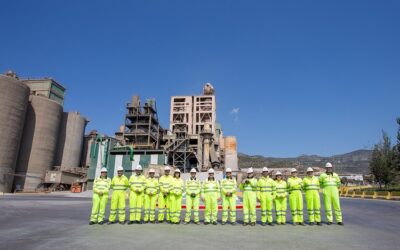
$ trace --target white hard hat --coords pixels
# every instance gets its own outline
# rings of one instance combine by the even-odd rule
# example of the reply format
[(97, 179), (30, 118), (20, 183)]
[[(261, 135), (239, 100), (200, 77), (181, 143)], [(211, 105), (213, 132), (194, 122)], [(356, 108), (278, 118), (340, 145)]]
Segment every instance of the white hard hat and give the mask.
[(325, 168), (332, 168), (333, 167), (331, 163), (329, 162), (327, 162), (325, 166)]
[(149, 173), (155, 173), (155, 170), (153, 169), (149, 169)]
[(231, 168), (226, 168), (225, 172), (232, 172)]
[(175, 169), (174, 173), (175, 172), (176, 173), (181, 173), (180, 169), (179, 168)]
[(134, 170), (141, 170), (139, 171), (143, 170), (143, 169), (141, 165), (137, 165), (136, 169)]
[(100, 172), (107, 172), (107, 168), (103, 167), (103, 169), (102, 167)]
[(247, 171), (248, 175), (250, 173), (253, 173), (253, 169), (252, 168), (248, 168)]
[(118, 166), (117, 169), (117, 171), (123, 171), (124, 170), (122, 166)]
[(269, 169), (267, 167), (263, 167), (262, 172), (269, 172)]
[(190, 173), (197, 173), (196, 169), (194, 168), (193, 167), (190, 171)]
[(209, 174), (212, 173), (214, 174), (215, 173), (214, 169), (210, 168), (208, 171)]
[(170, 171), (171, 170), (169, 166), (165, 166), (164, 171)]
[(292, 168), (291, 171), (291, 173), (296, 172), (298, 171), (294, 168)]
[(276, 177), (277, 175), (281, 175), (283, 174), (279, 171), (276, 172)]
[(313, 172), (313, 168), (309, 167), (307, 168), (307, 172)]

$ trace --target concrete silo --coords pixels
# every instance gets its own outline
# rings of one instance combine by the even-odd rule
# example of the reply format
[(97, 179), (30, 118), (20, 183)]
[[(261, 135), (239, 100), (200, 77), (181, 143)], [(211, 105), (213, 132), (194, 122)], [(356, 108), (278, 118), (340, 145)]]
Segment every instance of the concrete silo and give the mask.
[(29, 97), (29, 89), (26, 85), (19, 81), (15, 74), (12, 77), (12, 72), (10, 72), (5, 75), (0, 75), (0, 192), (11, 192), (15, 168), (19, 150), (20, 144)]
[(57, 151), (59, 131), (63, 112), (60, 104), (45, 97), (31, 95), (29, 98), (29, 102), (22, 140), (16, 170), (16, 176), (14, 180), (14, 188), (28, 190), (34, 190), (40, 186), (44, 179), (46, 171), (50, 169), (54, 166)]
[(85, 117), (81, 116), (78, 112), (64, 112), (62, 118), (59, 137), (58, 150), (56, 162), (56, 166), (60, 166), (63, 168), (72, 168), (81, 166), (81, 157), (82, 153), (85, 128), (88, 121)]

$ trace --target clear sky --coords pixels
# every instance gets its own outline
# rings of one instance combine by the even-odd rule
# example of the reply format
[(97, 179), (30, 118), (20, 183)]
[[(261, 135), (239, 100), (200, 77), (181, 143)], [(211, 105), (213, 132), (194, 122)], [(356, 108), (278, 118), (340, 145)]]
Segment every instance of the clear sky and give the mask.
[(134, 93), (143, 98), (156, 98), (162, 126), (168, 127), (170, 96), (200, 94), (204, 82), (212, 82), (217, 92), (217, 118), (222, 125), (226, 135), (236, 135), (238, 139), (238, 150), (243, 153), (270, 156), (296, 156), (302, 154), (318, 154), (326, 156), (371, 147), (380, 139), (382, 128), (394, 138), (397, 128), (395, 120), (400, 114), (400, 1), (349, 1), (229, 1), (149, 1), (2, 1), (0, 11), (0, 72), (13, 69), (22, 77), (53, 77), (67, 88), (65, 110), (79, 111), (90, 119), (88, 130), (95, 129), (111, 136), (124, 121), (124, 107)]

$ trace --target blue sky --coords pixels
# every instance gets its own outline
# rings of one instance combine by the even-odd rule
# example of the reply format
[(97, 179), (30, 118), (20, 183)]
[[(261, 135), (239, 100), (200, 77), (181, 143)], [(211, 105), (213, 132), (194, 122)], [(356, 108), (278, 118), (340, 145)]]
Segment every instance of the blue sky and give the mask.
[(90, 119), (88, 130), (95, 129), (111, 136), (124, 121), (124, 107), (134, 93), (143, 98), (156, 98), (162, 126), (168, 127), (170, 95), (200, 94), (204, 82), (212, 82), (217, 92), (217, 115), (226, 135), (237, 135), (239, 152), (272, 156), (296, 156), (302, 154), (332, 155), (362, 148), (371, 148), (380, 138), (382, 128), (394, 139), (397, 128), (395, 118), (400, 115), (400, 1), (395, 1), (152, 1), (3, 1), (0, 10), (0, 71), (15, 70), (22, 77), (52, 77), (67, 87), (65, 110), (79, 111)]

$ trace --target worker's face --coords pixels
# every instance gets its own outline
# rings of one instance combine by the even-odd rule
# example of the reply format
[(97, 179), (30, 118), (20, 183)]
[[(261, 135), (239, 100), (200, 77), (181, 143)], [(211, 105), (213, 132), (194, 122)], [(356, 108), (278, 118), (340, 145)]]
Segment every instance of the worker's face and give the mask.
[(209, 179), (214, 179), (214, 174), (213, 173), (209, 173), (208, 178)]
[(263, 174), (262, 175), (265, 177), (266, 177), (270, 174), (266, 171), (265, 171), (261, 173)]
[(118, 176), (121, 177), (123, 175), (123, 171), (117, 171)]
[(101, 172), (101, 177), (105, 178), (107, 176), (107, 172)]
[(278, 175), (276, 176), (277, 180), (282, 180), (282, 176), (280, 175)]
[(253, 177), (253, 173), (248, 173), (247, 178), (252, 178)]
[(196, 173), (190, 173), (191, 177), (191, 178), (195, 178), (196, 177)]
[(169, 176), (170, 172), (170, 170), (165, 170), (165, 175), (168, 176)]
[(149, 172), (149, 177), (152, 178), (153, 178), (155, 174), (156, 173), (152, 172), (150, 174)]
[(293, 172), (292, 171), (291, 176), (296, 177), (297, 176), (297, 172)]
[(180, 176), (180, 173), (174, 173), (174, 177), (177, 178), (181, 177)]
[(141, 175), (142, 171), (141, 170), (137, 170), (135, 171), (137, 176)]
[(310, 172), (307, 172), (308, 177), (309, 176), (313, 176), (314, 175), (313, 171), (308, 171)]
[(333, 172), (333, 168), (326, 168), (326, 172), (328, 173), (332, 173)]
[(226, 175), (229, 179), (230, 178), (232, 177), (232, 172), (227, 172)]

